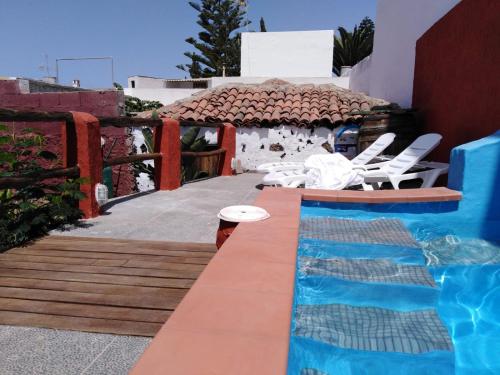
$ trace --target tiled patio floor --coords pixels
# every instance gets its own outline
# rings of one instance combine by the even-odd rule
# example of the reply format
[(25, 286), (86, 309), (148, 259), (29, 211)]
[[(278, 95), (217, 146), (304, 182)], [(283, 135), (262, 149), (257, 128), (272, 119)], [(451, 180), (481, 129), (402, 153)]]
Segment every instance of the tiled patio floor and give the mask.
[(86, 221), (86, 228), (76, 228), (66, 232), (58, 232), (56, 234), (74, 236), (103, 237), (144, 240), (215, 243), (215, 235), (219, 221), (216, 215), (223, 208), (230, 205), (251, 204), (260, 191), (254, 187), (262, 181), (262, 174), (248, 173), (229, 177), (219, 177), (187, 184), (176, 190), (170, 191), (161, 191), (126, 197), (118, 198), (108, 203), (105, 215)]

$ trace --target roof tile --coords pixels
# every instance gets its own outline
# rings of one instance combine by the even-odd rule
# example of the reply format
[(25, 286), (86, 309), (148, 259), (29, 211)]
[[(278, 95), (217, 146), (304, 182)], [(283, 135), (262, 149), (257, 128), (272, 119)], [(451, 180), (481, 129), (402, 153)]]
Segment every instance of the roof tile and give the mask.
[[(363, 94), (340, 88), (332, 84), (313, 85), (313, 84), (296, 85), (277, 79), (273, 79), (260, 84), (235, 84), (218, 87), (200, 92), (193, 96), (156, 110), (163, 117), (171, 117), (183, 120), (231, 122), (241, 126), (257, 125), (262, 122), (270, 122), (284, 124), (306, 126), (313, 124), (330, 125), (337, 125), (349, 121), (357, 121), (362, 117), (351, 113), (370, 110), (371, 106), (387, 104), (384, 100), (369, 97)], [(140, 117), (151, 117), (151, 111), (142, 113)]]

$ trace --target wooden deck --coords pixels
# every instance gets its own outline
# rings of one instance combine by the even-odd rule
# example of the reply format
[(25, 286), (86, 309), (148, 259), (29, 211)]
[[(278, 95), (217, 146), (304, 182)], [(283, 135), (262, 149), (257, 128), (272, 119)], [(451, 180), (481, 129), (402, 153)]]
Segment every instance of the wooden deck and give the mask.
[(48, 236), (27, 247), (14, 248), (0, 255), (0, 324), (41, 327), (107, 333), (146, 336), (154, 336), (187, 292), (216, 251), (215, 245), (209, 244), (124, 240), (101, 238), (54, 236)]

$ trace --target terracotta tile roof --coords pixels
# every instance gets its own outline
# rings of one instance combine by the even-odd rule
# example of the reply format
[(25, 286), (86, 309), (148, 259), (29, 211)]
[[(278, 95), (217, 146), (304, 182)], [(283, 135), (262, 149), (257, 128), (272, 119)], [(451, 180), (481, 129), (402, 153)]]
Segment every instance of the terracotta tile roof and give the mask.
[[(161, 117), (170, 117), (180, 120), (214, 122), (229, 122), (238, 126), (252, 126), (281, 124), (301, 126), (322, 125), (338, 125), (346, 122), (359, 121), (361, 116), (355, 113), (359, 111), (368, 111), (375, 105), (383, 105), (388, 103), (383, 100), (372, 98), (363, 94), (350, 91), (331, 84), (314, 85), (310, 84), (295, 85), (278, 79), (273, 79), (260, 84), (231, 84), (202, 91), (190, 97), (161, 108), (157, 110)], [(140, 117), (147, 117), (151, 116), (151, 111), (141, 113)]]

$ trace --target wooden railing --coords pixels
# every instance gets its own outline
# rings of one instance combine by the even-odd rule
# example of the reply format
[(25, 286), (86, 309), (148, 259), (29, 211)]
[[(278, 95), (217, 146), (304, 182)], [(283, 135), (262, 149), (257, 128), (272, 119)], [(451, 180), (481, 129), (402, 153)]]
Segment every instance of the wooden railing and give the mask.
[(40, 181), (52, 178), (67, 177), (79, 177), (79, 167), (77, 166), (67, 168), (60, 168), (50, 169), (34, 173), (17, 176), (0, 177), (0, 189), (18, 189), (37, 182)]
[[(9, 122), (61, 122), (63, 164), (62, 168), (48, 170), (35, 174), (0, 178), (0, 188), (18, 188), (40, 180), (57, 177), (83, 177), (86, 181), (79, 186), (86, 196), (80, 203), (80, 207), (86, 218), (94, 217), (99, 215), (99, 208), (95, 195), (95, 186), (102, 181), (102, 171), (103, 167), (137, 162), (147, 160), (155, 160), (155, 187), (159, 190), (172, 190), (178, 188), (181, 183), (181, 159), (180, 126), (195, 126), (217, 128), (218, 136), (218, 150), (205, 152), (206, 156), (220, 154), (223, 160), (220, 166), (219, 174), (224, 175), (232, 174), (231, 162), (235, 155), (235, 129), (231, 124), (213, 123), (204, 123), (166, 119), (151, 119), (120, 117), (95, 117), (87, 113), (77, 112), (55, 112), (23, 111), (0, 108), (0, 121)], [(101, 149), (101, 128), (113, 126), (118, 128), (135, 127), (152, 127), (154, 132), (154, 153), (123, 156), (103, 160)]]

